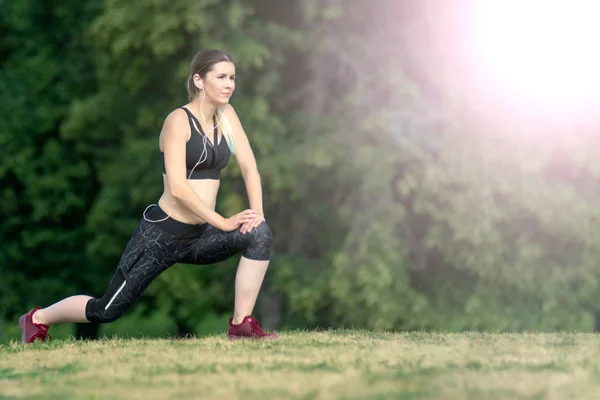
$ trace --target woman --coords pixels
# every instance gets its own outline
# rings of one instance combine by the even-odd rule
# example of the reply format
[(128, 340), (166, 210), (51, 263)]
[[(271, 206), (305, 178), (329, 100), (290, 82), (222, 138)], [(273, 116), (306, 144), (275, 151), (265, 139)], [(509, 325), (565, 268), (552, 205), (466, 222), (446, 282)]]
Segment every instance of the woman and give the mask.
[[(159, 140), (163, 164), (164, 191), (157, 204), (148, 206), (126, 247), (105, 293), (101, 298), (80, 295), (69, 297), (46, 308), (36, 307), (21, 317), (19, 323), (22, 333), (22, 342), (28, 343), (49, 338), (48, 327), (53, 324), (68, 322), (82, 323), (86, 322), (109, 323), (120, 317), (136, 303), (150, 283), (164, 271), (177, 262), (203, 265), (216, 263), (242, 253), (236, 275), (234, 313), (229, 320), (228, 335), (230, 339), (251, 338), (275, 338), (277, 334), (266, 334), (251, 315), (270, 260), (272, 236), (263, 214), (261, 180), (249, 142), (238, 118), (228, 101), (235, 88), (235, 67), (230, 57), (221, 51), (207, 50), (198, 53), (192, 61), (188, 84), (189, 103), (171, 112), (165, 119)], [(248, 194), (250, 208), (226, 219), (215, 212), (215, 208), (221, 170), (227, 165), (231, 155), (235, 156), (241, 170)]]

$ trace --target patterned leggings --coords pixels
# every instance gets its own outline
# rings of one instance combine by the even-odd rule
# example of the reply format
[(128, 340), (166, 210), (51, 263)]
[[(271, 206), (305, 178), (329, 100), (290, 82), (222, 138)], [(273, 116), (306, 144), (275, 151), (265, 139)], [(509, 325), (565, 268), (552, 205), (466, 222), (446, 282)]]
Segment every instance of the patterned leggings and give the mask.
[[(209, 224), (197, 225), (186, 224), (169, 218), (161, 222), (149, 222), (144, 219), (140, 221), (126, 247), (114, 274), (103, 297), (89, 300), (86, 307), (86, 317), (90, 322), (105, 323), (111, 322), (119, 318), (135, 304), (153, 280), (175, 263), (203, 265), (218, 263), (240, 253), (245, 257), (252, 260), (270, 260), (272, 236), (269, 226), (264, 222), (249, 233), (241, 234), (239, 229), (229, 232), (222, 231)], [(163, 211), (157, 206), (148, 213), (148, 219), (157, 220), (166, 217)]]

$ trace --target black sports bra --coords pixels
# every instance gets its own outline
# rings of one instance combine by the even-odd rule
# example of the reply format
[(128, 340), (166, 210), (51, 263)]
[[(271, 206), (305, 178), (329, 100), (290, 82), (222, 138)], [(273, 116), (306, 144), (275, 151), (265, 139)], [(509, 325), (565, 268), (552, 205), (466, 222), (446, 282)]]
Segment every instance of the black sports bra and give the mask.
[[(218, 143), (218, 132), (215, 121), (214, 138), (213, 144), (209, 141), (200, 124), (196, 117), (185, 107), (180, 107), (187, 113), (191, 131), (190, 139), (186, 143), (186, 178), (193, 179), (211, 179), (216, 180), (220, 179), (221, 170), (228, 164), (231, 153), (224, 136)], [(162, 170), (166, 175), (166, 169), (164, 157), (164, 153), (161, 152), (162, 164)], [(203, 153), (206, 145), (206, 151), (203, 155)], [(201, 132), (196, 129), (197, 125)]]

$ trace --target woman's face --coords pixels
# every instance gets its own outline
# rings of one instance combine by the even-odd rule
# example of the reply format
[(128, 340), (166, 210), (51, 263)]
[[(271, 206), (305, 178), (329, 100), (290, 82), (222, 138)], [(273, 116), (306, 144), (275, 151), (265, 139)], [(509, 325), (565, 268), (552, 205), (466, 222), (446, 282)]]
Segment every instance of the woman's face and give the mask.
[[(226, 61), (217, 63), (213, 66), (212, 70), (207, 73), (205, 79), (201, 79), (197, 73), (194, 77), (195, 82), (197, 87), (201, 88), (200, 81), (201, 81), (205, 95), (204, 101), (209, 101), (217, 106), (223, 105), (227, 104), (235, 89), (235, 67), (233, 63)], [(204, 96), (201, 92), (199, 95)]]

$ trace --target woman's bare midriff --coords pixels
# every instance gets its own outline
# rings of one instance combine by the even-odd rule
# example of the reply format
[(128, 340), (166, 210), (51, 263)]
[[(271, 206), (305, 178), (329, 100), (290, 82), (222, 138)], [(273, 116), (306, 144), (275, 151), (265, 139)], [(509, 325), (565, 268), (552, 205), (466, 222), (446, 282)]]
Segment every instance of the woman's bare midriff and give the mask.
[[(178, 221), (189, 224), (202, 224), (207, 222), (193, 213), (186, 207), (175, 199), (171, 194), (167, 176), (163, 174), (164, 187), (164, 191), (158, 203), (161, 209), (172, 218)], [(210, 209), (215, 210), (217, 196), (220, 184), (219, 180), (202, 179), (204, 180), (188, 180), (187, 183), (199, 197)]]

